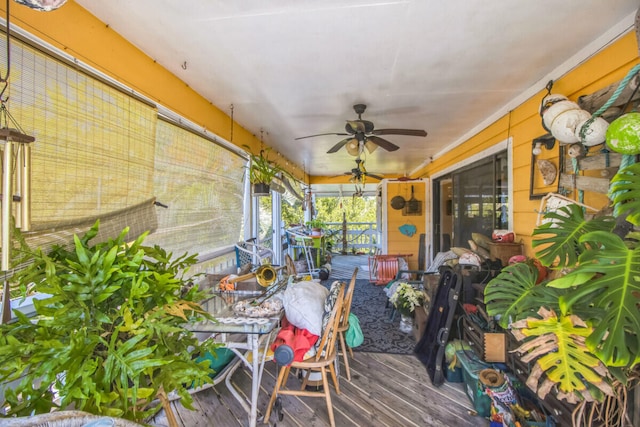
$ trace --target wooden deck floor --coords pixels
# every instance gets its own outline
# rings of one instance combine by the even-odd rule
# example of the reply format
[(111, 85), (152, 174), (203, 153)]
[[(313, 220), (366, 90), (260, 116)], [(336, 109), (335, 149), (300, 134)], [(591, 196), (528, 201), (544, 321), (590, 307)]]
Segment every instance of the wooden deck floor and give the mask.
[[(488, 426), (488, 421), (471, 415), (472, 406), (461, 385), (446, 383), (440, 387), (433, 387), (423, 366), (413, 355), (404, 355), (356, 352), (351, 366), (352, 378), (349, 383), (342, 374), (340, 380), (341, 395), (337, 395), (332, 387), (332, 400), (337, 427), (358, 426), (393, 426), (439, 427)], [(249, 425), (246, 413), (223, 383), (193, 395), (195, 411), (187, 410), (177, 400), (171, 404), (180, 425), (185, 427), (210, 426), (232, 427)], [(273, 413), (268, 424), (272, 426), (324, 427), (330, 425), (324, 398), (282, 396), (284, 417), (282, 421), (278, 421)], [(331, 278), (349, 279), (355, 266), (361, 267), (358, 278), (368, 279), (367, 262), (367, 256), (334, 257)], [(258, 404), (259, 416), (264, 412), (275, 383), (276, 364), (268, 361), (264, 372)], [(232, 383), (246, 396), (250, 395), (251, 377), (247, 370), (239, 368), (232, 378)], [(156, 427), (169, 426), (165, 415), (162, 411), (150, 424)]]

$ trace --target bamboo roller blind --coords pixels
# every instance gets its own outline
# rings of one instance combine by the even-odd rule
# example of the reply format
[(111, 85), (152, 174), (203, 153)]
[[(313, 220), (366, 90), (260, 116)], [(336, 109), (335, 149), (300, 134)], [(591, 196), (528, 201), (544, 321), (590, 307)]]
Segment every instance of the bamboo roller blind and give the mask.
[[(12, 39), (11, 46), (11, 75), (7, 108), (24, 132), (35, 137), (32, 147), (32, 232), (25, 233), (30, 246), (46, 247), (71, 241), (73, 232), (82, 234), (97, 218), (101, 218), (101, 235), (95, 240), (103, 240), (118, 234), (126, 226), (132, 227), (128, 237), (132, 240), (147, 229), (153, 232), (145, 241), (149, 244), (158, 244), (177, 255), (185, 252), (202, 254), (234, 243), (239, 239), (242, 223), (243, 174), (245, 162), (241, 157), (204, 137), (159, 119), (155, 106), (143, 101), (29, 45)], [(4, 37), (0, 41), (0, 52), (6, 51), (6, 41)], [(153, 200), (169, 205), (167, 209), (156, 207)], [(0, 127), (17, 127), (3, 121)]]

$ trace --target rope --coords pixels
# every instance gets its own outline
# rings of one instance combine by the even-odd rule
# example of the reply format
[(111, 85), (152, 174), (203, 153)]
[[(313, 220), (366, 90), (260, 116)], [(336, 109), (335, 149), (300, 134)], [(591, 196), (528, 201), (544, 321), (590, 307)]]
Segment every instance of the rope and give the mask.
[[(585, 134), (592, 122), (603, 114), (617, 99), (622, 91), (626, 88), (629, 82), (634, 76), (640, 72), (640, 63), (631, 69), (620, 83), (616, 90), (603, 106), (600, 107), (584, 125), (580, 128), (580, 140), (584, 143)], [(636, 155), (623, 155), (620, 163), (619, 172), (636, 162)], [(620, 193), (619, 186), (626, 182), (615, 182), (610, 184), (608, 197), (612, 200)], [(618, 204), (614, 206), (614, 215), (620, 215), (621, 206)], [(578, 171), (578, 164), (577, 159), (572, 159), (575, 174), (577, 175)], [(584, 192), (580, 189), (579, 194), (580, 202), (583, 202)], [(606, 158), (606, 166), (609, 167), (609, 156), (607, 149)], [(631, 95), (630, 100), (638, 90), (637, 86)]]
[(627, 86), (629, 82), (634, 76), (640, 72), (640, 63), (632, 68), (618, 86), (616, 90), (606, 103), (595, 112), (590, 119), (586, 121), (580, 130), (580, 136), (581, 142), (584, 142), (585, 135), (587, 130), (594, 120), (599, 117), (616, 101), (620, 94)]

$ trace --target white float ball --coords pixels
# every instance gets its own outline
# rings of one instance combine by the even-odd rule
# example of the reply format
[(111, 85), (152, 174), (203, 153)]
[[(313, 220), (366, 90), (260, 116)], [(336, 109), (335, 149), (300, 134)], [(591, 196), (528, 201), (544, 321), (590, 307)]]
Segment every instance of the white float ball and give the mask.
[(585, 110), (579, 109), (578, 110), (572, 109), (573, 110), (568, 110), (560, 114), (556, 117), (551, 125), (550, 130), (553, 136), (562, 144), (569, 144), (579, 142), (579, 138), (576, 137), (576, 128), (578, 124), (590, 118), (591, 114)]
[(567, 100), (569, 99), (565, 96), (560, 94), (548, 94), (543, 98), (539, 107), (539, 115), (543, 115), (546, 110), (556, 103), (562, 101)]
[(580, 110), (580, 106), (572, 101), (564, 100), (555, 103), (548, 108), (543, 112), (543, 122), (544, 126), (547, 130), (551, 130), (552, 123), (559, 115), (567, 111), (574, 110)]
[(584, 132), (584, 136), (583, 140), (581, 137), (582, 127), (591, 119), (587, 119), (579, 123), (576, 128), (575, 135), (585, 146), (593, 146), (604, 143), (606, 138), (606, 133), (609, 123), (601, 117), (597, 117), (592, 121)]

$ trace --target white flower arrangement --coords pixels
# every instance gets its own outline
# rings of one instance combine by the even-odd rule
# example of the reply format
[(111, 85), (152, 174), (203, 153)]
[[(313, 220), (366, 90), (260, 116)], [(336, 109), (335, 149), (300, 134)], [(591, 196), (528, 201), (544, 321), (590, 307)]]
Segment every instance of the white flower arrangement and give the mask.
[(411, 316), (414, 311), (416, 306), (421, 306), (425, 301), (426, 297), (424, 292), (415, 288), (409, 284), (404, 282), (398, 284), (396, 290), (390, 298), (390, 301), (401, 314), (407, 315)]

